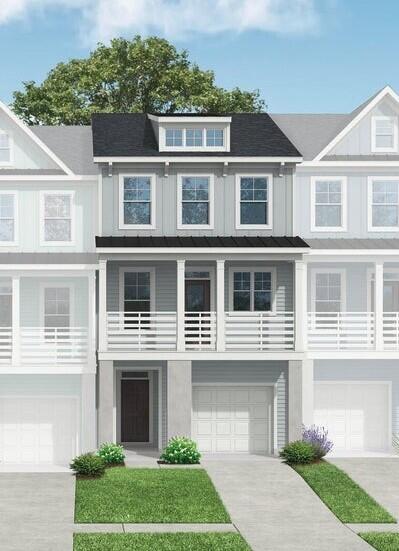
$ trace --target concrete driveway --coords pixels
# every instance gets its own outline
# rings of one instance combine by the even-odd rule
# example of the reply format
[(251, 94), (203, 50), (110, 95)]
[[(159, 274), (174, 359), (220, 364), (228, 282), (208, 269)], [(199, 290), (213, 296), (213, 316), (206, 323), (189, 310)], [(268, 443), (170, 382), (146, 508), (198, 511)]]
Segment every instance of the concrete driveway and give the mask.
[(359, 551), (371, 550), (370, 546), (344, 525), (339, 522), (336, 518), (307, 485), (292, 469), (276, 459), (266, 458), (259, 460), (231, 459), (224, 461), (220, 458), (213, 460), (209, 458), (203, 460), (203, 465), (208, 471), (232, 518), (233, 522), (254, 551), (338, 551), (342, 550)]
[(75, 483), (74, 478), (71, 474), (61, 473), (0, 473), (0, 550), (5, 551), (72, 551)]
[(396, 519), (399, 519), (399, 457), (393, 457), (391, 458), (334, 458), (328, 460), (343, 470), (365, 490), (370, 495), (381, 505), (387, 509)]

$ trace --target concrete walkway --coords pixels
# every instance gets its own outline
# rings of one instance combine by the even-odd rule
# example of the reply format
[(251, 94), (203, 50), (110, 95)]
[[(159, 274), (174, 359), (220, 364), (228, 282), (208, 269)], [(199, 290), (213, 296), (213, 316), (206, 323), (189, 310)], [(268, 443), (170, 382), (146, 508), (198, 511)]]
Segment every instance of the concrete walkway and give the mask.
[(240, 459), (224, 461), (220, 458), (216, 460), (206, 459), (202, 462), (213, 481), (231, 516), (233, 523), (254, 551), (360, 551), (371, 550), (371, 547), (335, 517), (300, 477), (293, 470), (276, 459), (268, 458), (255, 461)]
[(328, 460), (343, 470), (365, 490), (370, 495), (381, 505), (397, 519), (399, 519), (399, 457), (393, 458), (334, 458)]
[(20, 473), (16, 474), (8, 473), (0, 473), (0, 551), (71, 551), (74, 515), (74, 478), (71, 474), (57, 473)]

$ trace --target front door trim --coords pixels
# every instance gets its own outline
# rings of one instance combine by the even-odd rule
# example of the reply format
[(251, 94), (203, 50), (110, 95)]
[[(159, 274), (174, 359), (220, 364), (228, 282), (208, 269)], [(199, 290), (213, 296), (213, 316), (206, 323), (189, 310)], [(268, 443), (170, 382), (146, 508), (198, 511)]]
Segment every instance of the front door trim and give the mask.
[[(213, 266), (205, 265), (195, 266), (197, 265), (190, 265), (190, 263), (186, 263), (185, 268), (185, 282), (192, 280), (197, 280), (201, 281), (206, 279), (210, 281), (210, 310), (211, 312), (215, 311), (215, 270)], [(209, 278), (197, 278), (199, 279), (191, 278), (187, 278), (186, 273), (192, 271), (209, 272)], [(185, 288), (185, 294), (186, 292), (186, 286)]]

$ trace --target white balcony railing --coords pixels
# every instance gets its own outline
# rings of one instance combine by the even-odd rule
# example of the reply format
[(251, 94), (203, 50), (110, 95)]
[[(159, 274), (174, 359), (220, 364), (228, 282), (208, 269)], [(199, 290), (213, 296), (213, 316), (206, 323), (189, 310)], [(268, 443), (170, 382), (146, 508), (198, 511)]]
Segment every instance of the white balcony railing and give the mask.
[(373, 349), (375, 340), (375, 321), (373, 312), (310, 312), (308, 315), (308, 348), (322, 350), (358, 350)]
[(134, 350), (138, 351), (153, 350), (175, 350), (177, 341), (176, 320), (176, 312), (107, 312), (107, 345), (109, 350), (128, 351)]
[(12, 327), (0, 327), (0, 363), (10, 363), (12, 356)]
[(88, 350), (88, 333), (87, 328), (78, 327), (58, 328), (28, 327), (22, 327), (20, 330), (20, 358), (21, 364), (78, 364), (87, 362)]
[(385, 350), (399, 350), (399, 312), (383, 312), (383, 341)]
[(263, 312), (226, 312), (225, 317), (225, 344), (226, 350), (250, 350), (254, 351), (275, 350), (285, 350), (294, 348), (294, 314), (291, 312), (275, 313)]
[(185, 341), (185, 346), (186, 350), (214, 350), (216, 345), (216, 312), (186, 312), (184, 321)]

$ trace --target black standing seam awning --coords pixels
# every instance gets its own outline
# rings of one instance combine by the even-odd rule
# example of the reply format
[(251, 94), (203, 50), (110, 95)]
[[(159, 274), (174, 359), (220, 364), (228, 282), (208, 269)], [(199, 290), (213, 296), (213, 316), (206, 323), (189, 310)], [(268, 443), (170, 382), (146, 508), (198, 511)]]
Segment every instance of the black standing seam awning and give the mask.
[(142, 236), (96, 236), (96, 248), (294, 248), (309, 248), (309, 245), (299, 236), (290, 237), (286, 236), (277, 237), (273, 236)]

